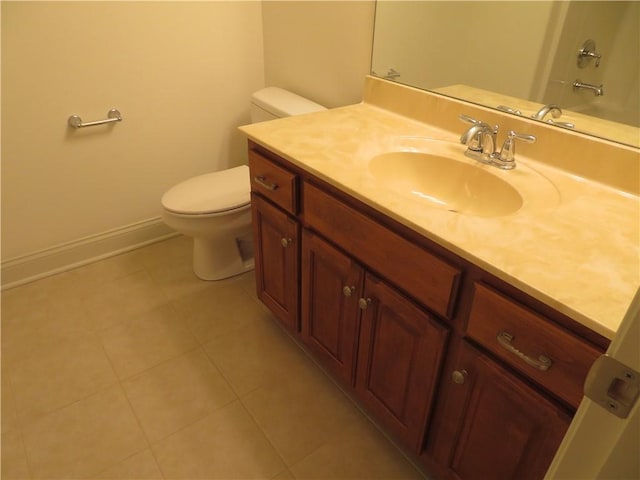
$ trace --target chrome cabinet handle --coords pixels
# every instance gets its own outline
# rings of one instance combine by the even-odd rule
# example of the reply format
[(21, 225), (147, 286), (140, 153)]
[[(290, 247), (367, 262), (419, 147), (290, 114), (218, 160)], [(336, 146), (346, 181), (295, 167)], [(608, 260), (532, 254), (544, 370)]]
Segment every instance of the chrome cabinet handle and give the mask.
[(513, 335), (512, 335), (505, 331), (500, 331), (496, 337), (501, 346), (521, 359), (529, 365), (542, 371), (547, 371), (553, 363), (551, 359), (543, 355), (540, 355), (537, 360), (525, 354), (512, 345)]
[(278, 185), (274, 183), (267, 183), (266, 178), (265, 176), (254, 176), (254, 181), (265, 188), (271, 191), (275, 191), (278, 187)]
[(342, 292), (343, 290), (343, 295), (346, 297), (351, 297), (353, 293), (355, 290), (355, 286), (344, 286)]
[(287, 247), (292, 243), (292, 239), (290, 238), (283, 238), (285, 237), (281, 238), (281, 245), (286, 248)]

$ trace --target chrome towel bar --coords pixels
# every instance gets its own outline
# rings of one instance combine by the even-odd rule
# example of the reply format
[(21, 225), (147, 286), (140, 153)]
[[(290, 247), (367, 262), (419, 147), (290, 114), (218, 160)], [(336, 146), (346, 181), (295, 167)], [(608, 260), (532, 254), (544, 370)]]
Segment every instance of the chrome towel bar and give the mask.
[(116, 109), (110, 109), (107, 115), (107, 119), (83, 123), (81, 117), (78, 115), (73, 115), (68, 118), (68, 125), (75, 128), (82, 128), (86, 127), (99, 125), (122, 121), (122, 117), (120, 112)]

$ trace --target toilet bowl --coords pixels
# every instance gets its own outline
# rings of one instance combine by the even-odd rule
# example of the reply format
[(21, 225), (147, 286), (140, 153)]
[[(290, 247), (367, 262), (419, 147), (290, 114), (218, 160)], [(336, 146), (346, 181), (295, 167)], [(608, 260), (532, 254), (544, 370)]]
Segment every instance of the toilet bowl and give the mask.
[[(177, 184), (166, 192), (161, 199), (163, 210), (162, 218), (165, 223), (176, 231), (194, 239), (193, 254), (193, 268), (195, 275), (204, 280), (219, 280), (241, 274), (254, 268), (254, 263), (251, 221), (249, 166), (240, 166), (194, 177)], [(263, 121), (326, 109), (322, 106), (277, 87), (268, 87), (252, 94), (251, 115), (252, 122)]]
[(251, 235), (251, 223), (249, 170), (247, 165), (195, 177), (180, 183), (169, 190), (162, 196), (163, 220), (168, 226), (181, 233), (194, 238), (193, 255), (193, 271), (202, 280), (220, 280), (251, 270), (254, 266)]

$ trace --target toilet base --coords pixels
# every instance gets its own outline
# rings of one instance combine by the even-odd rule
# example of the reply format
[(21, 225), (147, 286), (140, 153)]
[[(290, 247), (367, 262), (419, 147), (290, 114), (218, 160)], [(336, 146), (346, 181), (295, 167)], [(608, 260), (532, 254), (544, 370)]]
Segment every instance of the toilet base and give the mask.
[(193, 269), (196, 276), (202, 280), (211, 281), (220, 280), (238, 275), (254, 269), (254, 261), (252, 249), (242, 248), (243, 244), (247, 244), (243, 240), (234, 238), (224, 242), (214, 241), (204, 238), (194, 238), (193, 255)]

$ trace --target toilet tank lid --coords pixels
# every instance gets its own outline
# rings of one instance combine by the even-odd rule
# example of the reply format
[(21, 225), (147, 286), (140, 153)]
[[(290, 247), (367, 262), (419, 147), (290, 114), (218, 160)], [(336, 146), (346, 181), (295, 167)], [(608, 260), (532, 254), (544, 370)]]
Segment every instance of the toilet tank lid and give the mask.
[(255, 92), (252, 96), (252, 102), (256, 105), (278, 117), (284, 117), (325, 110), (327, 108), (310, 100), (278, 87), (267, 87)]
[(250, 191), (249, 168), (245, 165), (233, 168), (197, 176), (184, 181), (169, 189), (163, 196), (161, 201), (163, 208), (174, 213), (192, 215), (223, 212), (250, 204)]

